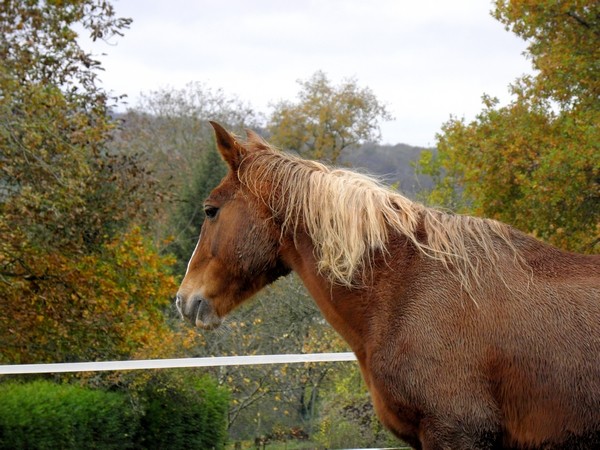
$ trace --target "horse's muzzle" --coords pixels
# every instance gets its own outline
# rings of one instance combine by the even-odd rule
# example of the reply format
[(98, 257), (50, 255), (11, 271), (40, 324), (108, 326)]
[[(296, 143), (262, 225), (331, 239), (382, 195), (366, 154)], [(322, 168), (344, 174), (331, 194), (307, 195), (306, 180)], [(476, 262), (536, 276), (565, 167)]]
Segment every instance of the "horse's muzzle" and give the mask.
[(187, 302), (179, 293), (176, 298), (176, 306), (182, 317), (188, 319), (192, 326), (196, 326), (205, 329), (212, 329), (216, 328), (221, 324), (222, 320), (216, 313), (210, 300), (206, 299), (199, 295), (193, 295)]

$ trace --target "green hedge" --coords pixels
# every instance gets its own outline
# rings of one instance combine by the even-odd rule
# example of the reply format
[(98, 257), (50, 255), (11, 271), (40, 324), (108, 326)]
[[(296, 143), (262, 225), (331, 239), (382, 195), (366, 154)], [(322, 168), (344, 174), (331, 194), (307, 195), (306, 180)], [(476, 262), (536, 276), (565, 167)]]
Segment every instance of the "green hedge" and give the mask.
[(227, 414), (229, 399), (228, 391), (218, 386), (212, 378), (197, 377), (184, 377), (185, 383), (175, 384), (172, 377), (150, 378), (145, 385), (134, 393), (125, 391), (113, 392), (45, 381), (26, 383), (7, 382), (0, 385), (0, 449), (123, 449), (132, 448), (155, 449), (223, 449), (227, 441)]
[(146, 449), (223, 449), (227, 442), (227, 415), (229, 403), (229, 393), (226, 389), (219, 387), (213, 379), (208, 377), (186, 377), (180, 380), (181, 384), (175, 387), (172, 382), (166, 383), (162, 380), (147, 384), (146, 390), (142, 393), (144, 414), (141, 420), (141, 429), (142, 435), (139, 441), (141, 446)]
[(0, 385), (0, 449), (76, 449), (85, 448), (124, 449), (133, 447), (133, 437), (137, 431), (138, 422), (135, 418), (126, 396), (122, 394), (89, 389), (72, 385), (60, 385), (45, 381), (37, 381), (26, 384), (8, 383)]

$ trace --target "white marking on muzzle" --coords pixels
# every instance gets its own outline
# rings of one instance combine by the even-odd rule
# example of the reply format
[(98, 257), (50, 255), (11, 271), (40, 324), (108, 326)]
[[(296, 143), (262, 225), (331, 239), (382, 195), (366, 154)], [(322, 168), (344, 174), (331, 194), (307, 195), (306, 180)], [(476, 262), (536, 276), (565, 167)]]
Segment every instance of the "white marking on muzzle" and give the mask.
[(175, 305), (177, 310), (179, 314), (181, 319), (183, 319), (184, 318), (182, 309), (181, 304), (182, 304), (182, 300), (180, 295), (177, 295)]

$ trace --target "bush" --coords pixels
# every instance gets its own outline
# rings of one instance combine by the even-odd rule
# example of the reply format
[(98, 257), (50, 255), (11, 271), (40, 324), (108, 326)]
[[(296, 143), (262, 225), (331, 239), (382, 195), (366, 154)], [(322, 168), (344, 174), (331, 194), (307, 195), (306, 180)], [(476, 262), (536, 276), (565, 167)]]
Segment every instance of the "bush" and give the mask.
[(138, 423), (135, 419), (127, 397), (123, 394), (88, 389), (72, 385), (60, 385), (45, 381), (36, 381), (28, 384), (7, 383), (0, 385), (0, 449), (79, 449), (83, 448), (122, 449), (133, 447), (133, 438)]
[(181, 377), (177, 386), (173, 383), (175, 379), (161, 374), (146, 384), (145, 388), (141, 395), (142, 409), (146, 412), (142, 418), (138, 444), (144, 449), (162, 449), (167, 448), (171, 450), (195, 448), (202, 449), (223, 449), (227, 442), (227, 415), (229, 404), (229, 392), (220, 386), (211, 378), (207, 376), (200, 377), (195, 375)]
[(223, 449), (227, 442), (227, 415), (229, 403), (229, 393), (208, 376), (173, 374), (162, 372), (151, 376), (143, 375), (141, 384), (130, 386), (128, 392), (113, 392), (45, 381), (0, 384), (0, 449), (125, 449), (130, 448), (161, 449), (168, 448), (172, 450), (193, 448), (206, 449)]

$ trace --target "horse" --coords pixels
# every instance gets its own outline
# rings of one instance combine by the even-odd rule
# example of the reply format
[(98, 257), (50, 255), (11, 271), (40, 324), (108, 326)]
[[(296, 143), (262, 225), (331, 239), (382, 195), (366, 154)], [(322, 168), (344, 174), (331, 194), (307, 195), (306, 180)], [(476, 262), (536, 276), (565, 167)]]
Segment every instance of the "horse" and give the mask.
[(249, 129), (245, 141), (211, 121), (220, 154), (229, 167), (227, 175), (204, 202), (205, 221), (176, 298), (177, 309), (193, 326), (215, 329), (229, 312), (271, 282), (295, 270), (329, 323), (344, 338), (354, 352), (379, 419), (398, 437), (416, 449), (600, 449), (600, 255), (583, 255), (559, 250), (501, 222), (443, 211), (414, 202), (366, 175), (308, 160), (276, 149)]

